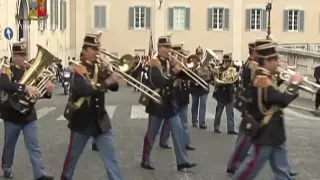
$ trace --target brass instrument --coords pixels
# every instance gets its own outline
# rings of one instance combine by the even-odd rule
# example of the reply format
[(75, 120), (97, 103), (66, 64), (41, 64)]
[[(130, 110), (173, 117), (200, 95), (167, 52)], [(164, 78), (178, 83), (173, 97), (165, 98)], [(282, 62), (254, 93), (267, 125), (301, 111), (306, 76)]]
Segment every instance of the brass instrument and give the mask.
[(43, 47), (37, 44), (38, 50), (36, 57), (34, 61), (30, 66), (28, 70), (24, 74), (18, 83), (27, 86), (36, 86), (38, 91), (38, 97), (31, 97), (24, 92), (18, 92), (11, 95), (8, 100), (11, 106), (16, 110), (23, 114), (27, 113), (30, 110), (31, 106), (35, 104), (38, 99), (44, 96), (47, 92), (46, 87), (46, 83), (50, 81), (55, 81), (55, 73), (54, 69), (49, 66), (59, 60)]
[(181, 66), (181, 70), (186, 74), (193, 80), (202, 87), (207, 90), (209, 90), (208, 87), (208, 83), (199, 76), (189, 68), (185, 64), (184, 62), (188, 59), (188, 57), (172, 49), (170, 49), (169, 58), (176, 63), (177, 63)]
[[(303, 81), (302, 82), (299, 86), (299, 88), (312, 94), (316, 94), (320, 88), (320, 85), (318, 84), (308, 80), (308, 77), (303, 77)], [(277, 70), (279, 73), (278, 77), (286, 83), (290, 83), (291, 77), (297, 73), (289, 68), (286, 69), (281, 67), (278, 67)]]
[(217, 69), (218, 72), (216, 73), (218, 74), (215, 79), (215, 85), (232, 84), (236, 82), (239, 78), (239, 74), (236, 69), (237, 68), (229, 66), (227, 70), (223, 71), (221, 75), (219, 75), (219, 70), (221, 69)]
[(116, 73), (122, 77), (124, 81), (131, 85), (153, 100), (158, 103), (161, 103), (161, 97), (158, 93), (142, 83), (131, 76), (126, 72), (130, 71), (133, 67), (134, 65), (133, 56), (129, 54), (124, 55), (120, 58), (116, 57), (116, 56), (111, 54), (111, 53), (100, 50), (101, 54), (105, 55), (111, 59), (111, 61), (109, 61), (105, 59), (99, 58), (100, 64), (111, 71), (115, 73)]
[(0, 69), (3, 67), (1, 66), (10, 67), (10, 63), (6, 60), (8, 59), (5, 59), (3, 56), (0, 60)]

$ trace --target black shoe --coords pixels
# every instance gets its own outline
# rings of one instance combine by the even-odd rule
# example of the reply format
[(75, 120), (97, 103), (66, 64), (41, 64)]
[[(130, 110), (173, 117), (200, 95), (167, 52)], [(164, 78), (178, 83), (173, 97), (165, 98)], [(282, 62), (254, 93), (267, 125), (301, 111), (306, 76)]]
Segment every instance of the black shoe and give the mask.
[(13, 178), (13, 174), (9, 172), (4, 172), (3, 177), (6, 179), (12, 179)]
[(159, 144), (160, 147), (164, 149), (172, 149), (172, 147), (168, 146), (170, 145), (164, 144)]
[(235, 172), (234, 170), (228, 169), (225, 171), (229, 174), (233, 175)]
[(96, 143), (92, 143), (92, 151), (99, 151), (99, 150)]
[(192, 122), (192, 127), (198, 127), (198, 123), (196, 122)]
[(53, 176), (49, 176), (45, 175), (41, 177), (36, 179), (37, 180), (52, 180), (55, 178)]
[(289, 173), (291, 177), (297, 176), (298, 174), (298, 172), (291, 172)]
[(220, 133), (222, 132), (218, 129), (214, 129), (214, 133)]
[(200, 124), (199, 127), (201, 129), (207, 129), (207, 126), (204, 124)]
[(185, 163), (183, 164), (177, 165), (177, 170), (180, 171), (187, 168), (191, 168), (196, 166), (198, 164), (192, 163)]
[(155, 168), (150, 164), (146, 164), (142, 163), (140, 164), (141, 168), (149, 170), (154, 170)]
[(188, 146), (187, 144), (186, 149), (190, 151), (194, 151), (195, 149), (195, 148), (189, 145)]
[(237, 135), (238, 133), (234, 131), (228, 131), (228, 134), (231, 135)]

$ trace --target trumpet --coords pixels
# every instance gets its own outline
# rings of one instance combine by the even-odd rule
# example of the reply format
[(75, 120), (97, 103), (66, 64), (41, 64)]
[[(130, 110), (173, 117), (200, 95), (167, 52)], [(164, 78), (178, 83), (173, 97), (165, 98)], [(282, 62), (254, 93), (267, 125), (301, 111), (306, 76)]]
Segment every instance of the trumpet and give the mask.
[(104, 67), (109, 69), (110, 71), (115, 73), (121, 76), (123, 79), (125, 81), (134, 87), (153, 100), (157, 103), (161, 103), (161, 97), (159, 93), (153, 90), (139, 81), (134, 78), (127, 73), (129, 71), (133, 68), (133, 57), (129, 54), (127, 54), (119, 58), (106, 51), (100, 50), (100, 53), (110, 58), (111, 60), (112, 61), (108, 61), (105, 59), (99, 58), (99, 63)]
[(169, 55), (170, 59), (174, 61), (180, 65), (183, 72), (187, 75), (198, 84), (206, 90), (210, 90), (208, 88), (208, 83), (205, 81), (199, 76), (187, 67), (188, 66), (183, 63), (184, 62), (188, 60), (188, 57), (172, 49), (170, 49), (170, 51)]
[[(320, 85), (308, 80), (308, 77), (303, 77), (303, 81), (302, 82), (299, 86), (299, 88), (312, 94), (316, 94), (320, 88)], [(297, 73), (288, 67), (287, 69), (281, 67), (277, 67), (277, 70), (279, 74), (278, 77), (286, 83), (290, 83), (290, 80), (292, 76), (296, 74)]]

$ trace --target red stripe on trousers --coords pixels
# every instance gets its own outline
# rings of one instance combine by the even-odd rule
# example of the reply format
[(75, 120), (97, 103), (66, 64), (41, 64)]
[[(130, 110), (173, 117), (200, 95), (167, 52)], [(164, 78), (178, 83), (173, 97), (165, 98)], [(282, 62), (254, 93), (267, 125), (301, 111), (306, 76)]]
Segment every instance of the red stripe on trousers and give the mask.
[(61, 180), (65, 180), (65, 174), (67, 171), (70, 165), (71, 159), (72, 145), (73, 141), (73, 137), (74, 133), (71, 131), (69, 142), (68, 150), (67, 153), (64, 164), (63, 169), (61, 176)]
[(160, 144), (162, 140), (165, 132), (166, 132), (167, 127), (168, 129), (168, 124), (166, 120), (164, 120), (162, 126), (160, 136)]
[(244, 146), (245, 148), (247, 141), (248, 143), (249, 138), (250, 137), (246, 136), (243, 138), (238, 151), (236, 151), (236, 153), (233, 159), (232, 164), (232, 168), (231, 168), (234, 172), (238, 167), (239, 161), (242, 151), (243, 153)]
[(7, 137), (6, 134), (6, 126), (4, 126), (4, 134), (5, 132), (4, 137), (4, 142), (2, 156), (2, 161), (1, 165), (2, 169), (5, 167), (3, 167), (5, 163), (5, 157), (4, 159), (5, 155), (6, 151), (5, 151), (7, 139), (6, 141)]
[(149, 147), (148, 149), (148, 147), (150, 143), (149, 137), (150, 129), (151, 121), (151, 117), (149, 114), (148, 120), (148, 124), (146, 133), (144, 137), (143, 151), (142, 158), (142, 162), (145, 163), (147, 156)]
[(247, 178), (253, 171), (258, 161), (260, 154), (261, 146), (259, 145), (255, 145), (255, 153), (254, 158), (250, 161), (248, 166), (243, 172), (238, 180), (247, 180)]

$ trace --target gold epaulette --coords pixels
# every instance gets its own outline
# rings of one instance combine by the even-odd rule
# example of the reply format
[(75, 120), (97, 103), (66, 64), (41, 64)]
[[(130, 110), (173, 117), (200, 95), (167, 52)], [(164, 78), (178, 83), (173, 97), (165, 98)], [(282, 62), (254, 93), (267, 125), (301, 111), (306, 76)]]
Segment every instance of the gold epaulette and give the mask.
[(254, 71), (257, 69), (258, 65), (258, 63), (254, 61), (250, 61), (248, 65), (249, 69), (250, 69)]
[(268, 88), (266, 87), (272, 86), (272, 81), (268, 76), (262, 75), (257, 75), (255, 79), (254, 80), (253, 85), (258, 88)]
[(157, 59), (151, 59), (148, 61), (148, 65), (151, 67), (160, 67), (161, 65), (160, 61)]
[(11, 72), (10, 67), (2, 66), (1, 73), (4, 74), (10, 74)]
[(78, 65), (74, 65), (73, 67), (73, 71), (77, 72), (77, 73), (82, 75), (86, 73), (87, 71), (86, 67), (80, 64)]

